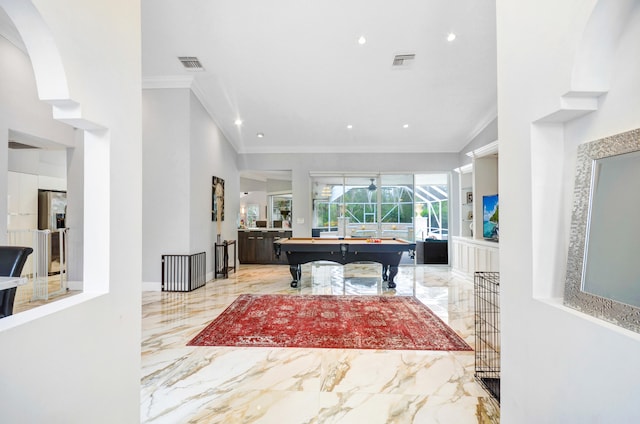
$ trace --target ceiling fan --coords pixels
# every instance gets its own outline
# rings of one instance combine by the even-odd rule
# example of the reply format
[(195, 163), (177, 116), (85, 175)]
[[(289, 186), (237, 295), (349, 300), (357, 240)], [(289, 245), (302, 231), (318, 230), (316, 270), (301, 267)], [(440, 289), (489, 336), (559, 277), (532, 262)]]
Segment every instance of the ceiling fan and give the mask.
[(374, 183), (374, 178), (372, 178), (370, 179), (371, 183), (368, 187), (368, 190), (371, 191), (375, 191), (377, 187), (376, 186)]

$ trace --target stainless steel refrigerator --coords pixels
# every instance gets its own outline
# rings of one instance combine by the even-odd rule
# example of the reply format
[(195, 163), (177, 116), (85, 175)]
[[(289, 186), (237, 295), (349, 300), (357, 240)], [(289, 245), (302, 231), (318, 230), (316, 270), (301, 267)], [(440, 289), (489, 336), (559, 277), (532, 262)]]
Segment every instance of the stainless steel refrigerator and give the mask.
[(56, 230), (65, 228), (66, 213), (67, 201), (66, 192), (46, 190), (39, 190), (38, 195), (38, 230), (51, 230), (49, 245), (50, 259), (48, 267), (49, 274), (60, 272), (60, 248), (60, 232)]

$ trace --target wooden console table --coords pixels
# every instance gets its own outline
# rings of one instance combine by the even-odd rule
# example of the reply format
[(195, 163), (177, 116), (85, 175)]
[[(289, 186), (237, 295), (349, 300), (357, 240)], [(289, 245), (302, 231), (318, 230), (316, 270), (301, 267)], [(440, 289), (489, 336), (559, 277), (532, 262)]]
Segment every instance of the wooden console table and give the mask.
[[(224, 278), (228, 278), (229, 271), (236, 272), (237, 252), (237, 247), (236, 240), (225, 240), (221, 243), (215, 243), (214, 250), (214, 278), (216, 278), (220, 275)], [(233, 259), (232, 266), (229, 265), (229, 246), (233, 246)]]

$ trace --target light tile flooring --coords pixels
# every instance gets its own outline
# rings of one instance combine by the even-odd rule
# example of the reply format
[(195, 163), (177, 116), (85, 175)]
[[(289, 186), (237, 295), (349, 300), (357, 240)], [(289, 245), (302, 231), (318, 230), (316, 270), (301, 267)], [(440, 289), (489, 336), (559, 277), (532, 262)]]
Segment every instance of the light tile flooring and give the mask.
[(205, 286), (189, 293), (143, 292), (141, 419), (142, 423), (296, 423), (368, 423), (437, 423), (499, 423), (499, 407), (473, 379), (474, 352), (456, 352), (273, 348), (187, 347), (186, 343), (219, 314), (241, 293), (323, 294), (341, 294), (415, 296), (428, 306), (473, 346), (473, 284), (452, 276), (447, 267), (403, 266), (396, 277), (397, 289), (384, 289), (379, 274), (381, 266), (373, 264), (349, 264), (345, 266), (322, 264), (303, 265), (301, 287), (294, 289), (289, 286), (291, 279), (287, 266), (243, 265), (230, 278), (211, 281)]
[(33, 278), (29, 277), (28, 283), (24, 285), (18, 286), (14, 302), (13, 314), (14, 314), (35, 308), (39, 306), (59, 300), (66, 297), (81, 293), (81, 291), (75, 291), (67, 290), (64, 282), (60, 280), (60, 275), (56, 274), (48, 277), (48, 286), (46, 291), (42, 287), (36, 292), (41, 296), (48, 292), (47, 299), (41, 298), (33, 300), (34, 288), (34, 283)]

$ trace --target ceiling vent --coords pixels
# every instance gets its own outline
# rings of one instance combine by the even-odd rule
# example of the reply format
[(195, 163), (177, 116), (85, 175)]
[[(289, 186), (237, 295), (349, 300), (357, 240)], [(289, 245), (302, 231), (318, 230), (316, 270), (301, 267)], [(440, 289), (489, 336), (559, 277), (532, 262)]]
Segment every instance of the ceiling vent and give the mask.
[(406, 67), (410, 66), (413, 62), (415, 58), (415, 54), (397, 54), (399, 55), (395, 55), (393, 60), (392, 67)]
[(187, 70), (194, 71), (202, 71), (205, 69), (204, 68), (197, 57), (185, 56), (183, 57), (178, 57), (178, 58), (182, 64)]

